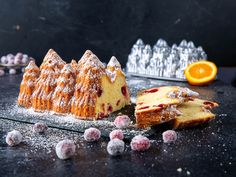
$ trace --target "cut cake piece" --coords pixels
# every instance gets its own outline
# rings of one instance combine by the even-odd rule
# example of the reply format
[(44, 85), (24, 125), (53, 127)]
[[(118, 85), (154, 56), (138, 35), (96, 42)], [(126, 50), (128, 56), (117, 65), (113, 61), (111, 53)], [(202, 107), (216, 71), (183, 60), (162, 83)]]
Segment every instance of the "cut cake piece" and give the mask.
[(188, 100), (199, 96), (199, 94), (187, 88), (183, 88), (178, 86), (164, 86), (166, 87), (153, 88), (141, 91), (137, 95), (136, 105), (135, 110), (135, 114), (137, 126), (141, 128), (145, 128), (154, 125), (169, 121), (175, 118), (179, 113), (179, 112), (176, 108), (176, 106)]
[(218, 104), (217, 103), (205, 100), (198, 99), (194, 99), (187, 102), (185, 102), (181, 104), (177, 107), (177, 110), (182, 114), (177, 115), (175, 119), (173, 121), (173, 128), (176, 129), (196, 126), (200, 124), (206, 123), (210, 121), (215, 118), (215, 114), (211, 113), (210, 109), (211, 109), (218, 106)]

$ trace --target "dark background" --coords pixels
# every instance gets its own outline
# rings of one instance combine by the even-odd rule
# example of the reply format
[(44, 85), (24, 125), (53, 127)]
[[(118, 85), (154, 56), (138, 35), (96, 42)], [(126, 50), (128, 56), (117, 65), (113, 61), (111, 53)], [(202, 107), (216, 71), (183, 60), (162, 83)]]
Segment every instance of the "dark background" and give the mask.
[(49, 48), (53, 48), (60, 54), (62, 58), (68, 61), (72, 58), (79, 59), (86, 49), (91, 49), (102, 61), (107, 62), (112, 55), (116, 55), (124, 67), (127, 57), (133, 44), (138, 38), (142, 38), (144, 42), (153, 45), (160, 37), (166, 39), (169, 44), (178, 43), (184, 38), (188, 40), (192, 40), (197, 46), (202, 45), (208, 55), (209, 59), (213, 61), (219, 66), (236, 66), (236, 51), (235, 47), (236, 39), (236, 0), (230, 0), (144, 0), (129, 1), (127, 0), (110, 0), (105, 1), (93, 0), (31, 0), (0, 0), (0, 55), (4, 55), (8, 53), (15, 53), (19, 51), (27, 53), (37, 59), (37, 63), (40, 64), (42, 59)]

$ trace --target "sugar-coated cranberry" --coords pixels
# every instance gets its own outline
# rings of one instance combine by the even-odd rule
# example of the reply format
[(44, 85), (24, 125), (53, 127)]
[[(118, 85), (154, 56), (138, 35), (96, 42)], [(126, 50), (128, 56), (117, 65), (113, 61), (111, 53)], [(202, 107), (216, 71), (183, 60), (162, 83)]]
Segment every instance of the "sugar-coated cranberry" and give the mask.
[(15, 58), (19, 58), (21, 60), (23, 58), (23, 54), (20, 52), (18, 52), (15, 56)]
[(177, 133), (173, 130), (168, 130), (164, 132), (163, 131), (162, 136), (164, 143), (168, 143), (173, 142), (177, 140)]
[(29, 59), (28, 55), (26, 55), (24, 54), (22, 58), (22, 62), (23, 64), (27, 64), (29, 60)]
[(10, 70), (9, 68), (9, 74), (13, 74), (12, 75), (16, 74), (16, 69), (11, 68)]
[(13, 65), (14, 63), (14, 58), (12, 59), (8, 59), (7, 65), (8, 64), (9, 65)]
[(148, 138), (144, 136), (140, 135), (138, 135), (134, 137), (131, 141), (130, 146), (131, 144), (131, 149), (135, 151), (144, 151), (148, 149), (149, 149), (150, 145), (150, 142)]
[(15, 146), (21, 143), (23, 138), (22, 134), (18, 131), (16, 130), (14, 130), (10, 132), (9, 131), (6, 137), (6, 143), (10, 146)]
[(48, 127), (45, 123), (35, 123), (33, 126), (33, 131), (36, 133), (45, 133), (47, 131)]
[(127, 128), (129, 126), (130, 122), (130, 118), (126, 115), (120, 115), (122, 116), (117, 116), (114, 121), (114, 125), (118, 128), (122, 128), (120, 129), (124, 128)]
[(21, 59), (20, 59), (15, 56), (14, 61), (15, 66), (16, 65), (21, 64)]
[(122, 94), (126, 97), (127, 95), (127, 91), (126, 86), (122, 86), (121, 89)]
[(93, 142), (99, 140), (101, 136), (101, 134), (100, 130), (99, 130), (96, 128), (91, 127), (91, 128), (86, 129), (84, 133), (84, 137), (86, 141), (91, 142)]
[(1, 69), (0, 70), (0, 76), (3, 76), (5, 73), (5, 71)]
[(111, 132), (110, 132), (109, 136), (111, 140), (116, 138), (122, 140), (123, 140), (124, 136), (122, 130), (121, 130), (117, 129), (119, 130), (114, 130)]
[(8, 60), (6, 56), (2, 56), (1, 59), (1, 63), (3, 64), (7, 64), (8, 62)]
[(124, 152), (125, 146), (125, 145), (124, 141), (123, 141), (119, 139), (113, 139), (109, 141), (107, 147), (107, 151), (110, 155), (115, 156), (120, 155)]
[(72, 140), (71, 140), (65, 139), (67, 140), (63, 140), (59, 142), (56, 146), (56, 153), (58, 157), (59, 158), (64, 160), (69, 158), (73, 156), (75, 154), (76, 146)]

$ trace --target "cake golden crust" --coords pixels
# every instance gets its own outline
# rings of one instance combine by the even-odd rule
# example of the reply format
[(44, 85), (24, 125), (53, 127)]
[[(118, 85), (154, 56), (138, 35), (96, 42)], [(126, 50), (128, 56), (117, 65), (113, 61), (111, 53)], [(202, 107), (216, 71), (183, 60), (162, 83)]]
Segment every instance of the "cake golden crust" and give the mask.
[(33, 93), (36, 83), (36, 81), (39, 75), (39, 69), (34, 62), (35, 61), (31, 61), (27, 67), (26, 66), (25, 71), (20, 87), (20, 92), (18, 98), (18, 105), (23, 106), (27, 108), (31, 107), (32, 105), (31, 97)]
[[(78, 63), (73, 59), (70, 64), (66, 64), (54, 50), (50, 49), (46, 55), (40, 67), (40, 71), (37, 67), (37, 76), (30, 79), (34, 80), (34, 86), (30, 88), (29, 98), (32, 99), (32, 103), (28, 104), (22, 103), (22, 93), (25, 88), (23, 80), (21, 86), (21, 91), (18, 100), (18, 104), (27, 108), (31, 107), (36, 111), (52, 111), (59, 114), (71, 114), (80, 119), (98, 119), (108, 115), (112, 112), (120, 109), (126, 105), (130, 104), (130, 98), (128, 88), (126, 82), (125, 75), (122, 71), (118, 60), (114, 57), (110, 60), (107, 69), (103, 64), (90, 50), (86, 51)], [(27, 70), (23, 78), (28, 78), (27, 73), (32, 71)]]

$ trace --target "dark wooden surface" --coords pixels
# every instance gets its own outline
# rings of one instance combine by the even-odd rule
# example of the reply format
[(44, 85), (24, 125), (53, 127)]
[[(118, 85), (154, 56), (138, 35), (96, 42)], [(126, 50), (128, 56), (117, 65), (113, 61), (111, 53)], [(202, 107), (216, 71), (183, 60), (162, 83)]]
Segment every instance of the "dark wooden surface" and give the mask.
[[(219, 102), (221, 106), (213, 111), (218, 114), (215, 120), (204, 126), (178, 131), (179, 138), (174, 144), (164, 144), (161, 139), (161, 132), (169, 127), (165, 125), (157, 127), (155, 135), (149, 138), (153, 140), (151, 148), (147, 151), (142, 153), (132, 152), (129, 145), (129, 141), (126, 141), (126, 151), (121, 157), (112, 157), (107, 154), (106, 150), (107, 138), (102, 138), (98, 143), (86, 143), (83, 139), (82, 134), (58, 129), (50, 128), (48, 134), (44, 135), (38, 135), (28, 134), (32, 125), (30, 124), (16, 122), (4, 119), (0, 119), (0, 177), (7, 176), (7, 177), (18, 176), (23, 177), (32, 176), (36, 177), (41, 176), (132, 176), (188, 176), (205, 177), (236, 176), (236, 114), (235, 110), (236, 106), (236, 89), (218, 81), (211, 85), (204, 87), (190, 87), (194, 90), (198, 91), (202, 97)], [(35, 140), (40, 139), (47, 141), (57, 141), (65, 137), (75, 140), (80, 147), (77, 149), (76, 154), (72, 159), (64, 161), (57, 158), (55, 152), (54, 147), (50, 148), (37, 147), (31, 144), (29, 139)], [(5, 134), (13, 129), (18, 129), (22, 131), (24, 139), (28, 138), (28, 140), (16, 147), (8, 147), (5, 142)], [(0, 94), (3, 94), (13, 87), (19, 87), (21, 76), (18, 75), (14, 76), (5, 76), (0, 78)], [(175, 82), (169, 82), (155, 81), (159, 85), (163, 84), (168, 85), (175, 85)], [(186, 82), (179, 84), (189, 86)], [(182, 173), (176, 170), (182, 168)]]

